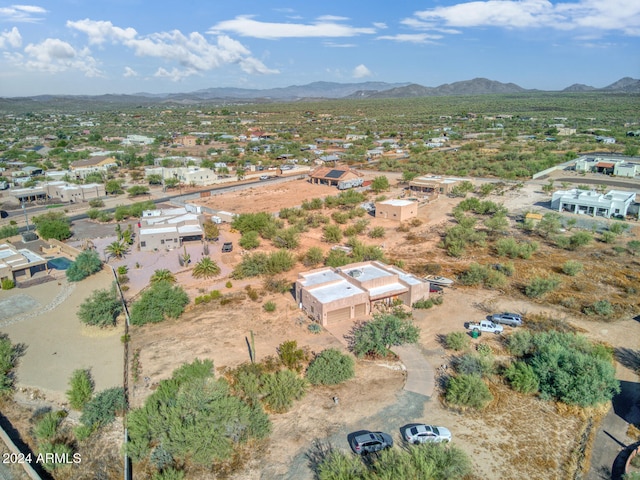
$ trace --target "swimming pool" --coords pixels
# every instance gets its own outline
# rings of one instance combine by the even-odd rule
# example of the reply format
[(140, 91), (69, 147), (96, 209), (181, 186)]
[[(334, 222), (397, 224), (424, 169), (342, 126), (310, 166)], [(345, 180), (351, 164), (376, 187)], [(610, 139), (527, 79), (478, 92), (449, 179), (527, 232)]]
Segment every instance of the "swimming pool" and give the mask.
[(48, 263), (49, 268), (54, 268), (57, 270), (66, 270), (73, 262), (68, 259), (64, 257), (58, 257), (49, 260)]

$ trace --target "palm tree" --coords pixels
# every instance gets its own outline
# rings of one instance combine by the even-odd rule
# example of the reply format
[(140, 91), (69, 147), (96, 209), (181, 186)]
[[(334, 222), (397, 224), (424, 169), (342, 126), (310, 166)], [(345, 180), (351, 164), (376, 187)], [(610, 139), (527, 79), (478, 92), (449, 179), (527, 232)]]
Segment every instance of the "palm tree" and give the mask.
[(220, 274), (221, 270), (219, 266), (212, 260), (208, 257), (203, 257), (195, 266), (192, 275), (196, 278), (209, 278), (214, 277)]
[(115, 241), (108, 245), (105, 249), (105, 251), (116, 258), (122, 258), (127, 253), (129, 249), (129, 245), (124, 242), (119, 241)]
[(150, 283), (152, 284), (164, 281), (170, 283), (175, 283), (176, 279), (174, 275), (170, 270), (166, 269), (159, 269), (154, 271), (154, 272), (150, 279)]

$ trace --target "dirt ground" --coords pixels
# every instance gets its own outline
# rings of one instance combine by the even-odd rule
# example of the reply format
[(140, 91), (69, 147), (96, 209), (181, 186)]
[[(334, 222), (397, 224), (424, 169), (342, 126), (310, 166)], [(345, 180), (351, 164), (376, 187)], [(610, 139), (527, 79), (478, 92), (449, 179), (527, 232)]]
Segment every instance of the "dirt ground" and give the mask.
[(111, 287), (112, 278), (108, 272), (102, 271), (76, 284), (70, 284), (64, 279), (30, 287), (26, 289), (0, 290), (0, 300), (7, 300), (14, 296), (27, 295), (34, 299), (36, 305), (27, 311), (4, 321), (0, 327), (0, 332), (7, 334), (13, 343), (23, 343), (26, 347), (25, 353), (19, 360), (17, 371), (17, 385), (19, 389), (38, 390), (38, 396), (62, 404), (66, 403), (64, 392), (68, 389), (68, 380), (75, 369), (90, 368), (98, 391), (111, 387), (122, 385), (123, 357), (121, 340), (122, 328), (116, 328), (101, 330), (83, 325), (76, 315), (78, 307), (93, 290)]
[[(482, 413), (462, 414), (445, 407), (437, 395), (430, 399), (402, 390), (405, 374), (399, 362), (358, 362), (357, 378), (338, 387), (313, 389), (286, 414), (272, 416), (274, 427), (267, 450), (248, 460), (247, 468), (235, 479), (312, 479), (307, 458), (311, 439), (320, 439), (346, 451), (348, 433), (362, 428), (387, 430), (399, 441), (399, 428), (406, 423), (422, 422), (447, 426), (452, 430), (455, 442), (471, 456), (478, 479), (563, 479), (574, 467), (576, 444), (583, 434), (584, 419), (571, 409), (517, 394), (499, 382), (490, 384), (496, 400)], [(139, 405), (159, 380), (169, 377), (174, 368), (197, 357), (212, 359), (217, 371), (249, 361), (247, 341), (253, 331), (258, 360), (276, 353), (277, 345), (286, 340), (293, 340), (315, 352), (328, 347), (344, 348), (340, 341), (325, 331), (317, 335), (311, 334), (290, 295), (266, 294), (256, 302), (246, 299), (233, 306), (221, 307), (213, 304), (194, 306), (179, 320), (133, 330), (133, 348), (140, 351), (141, 380), (135, 386), (132, 401)], [(569, 315), (563, 309), (512, 296), (504, 292), (459, 287), (446, 290), (444, 305), (416, 313), (415, 320), (421, 331), (420, 347), (435, 370), (451, 361), (450, 352), (444, 350), (439, 339), (447, 333), (460, 330), (466, 321), (483, 319), (488, 305), (494, 311), (507, 310), (531, 313), (547, 313), (566, 320), (593, 339), (632, 349), (637, 348), (640, 323), (632, 319), (604, 322)], [(411, 263), (430, 261), (442, 263), (442, 275), (455, 275), (474, 258), (459, 260), (445, 257), (436, 246), (451, 210), (460, 200), (442, 196), (419, 208), (419, 218), (424, 223), (411, 231), (420, 241), (408, 240), (393, 221), (368, 217), (371, 227), (382, 225), (387, 233), (381, 245), (389, 256)], [(237, 212), (276, 211), (282, 208), (300, 205), (305, 200), (339, 193), (334, 189), (297, 181), (207, 199), (207, 207)], [(246, 284), (260, 290), (262, 280), (252, 279), (234, 282), (232, 289), (226, 289), (224, 276), (242, 257), (242, 251), (221, 257), (223, 276), (207, 281), (194, 281), (188, 273), (180, 274), (179, 280), (191, 294), (216, 289), (241, 295)], [(511, 212), (521, 212), (536, 204), (542, 212), (550, 197), (539, 188), (547, 182), (541, 180), (488, 198), (507, 206)], [(316, 230), (301, 235), (300, 252), (314, 245), (327, 249)], [(499, 359), (503, 348), (498, 337), (484, 335), (478, 342), (489, 343)], [(277, 311), (271, 315), (260, 308), (268, 299), (277, 302)], [(239, 237), (223, 226), (223, 235), (236, 242)], [(618, 366), (619, 376), (634, 376), (626, 368)], [(292, 282), (303, 267), (285, 275)], [(341, 400), (337, 406), (331, 400), (335, 395)], [(398, 189), (386, 195), (391, 198), (399, 193)]]

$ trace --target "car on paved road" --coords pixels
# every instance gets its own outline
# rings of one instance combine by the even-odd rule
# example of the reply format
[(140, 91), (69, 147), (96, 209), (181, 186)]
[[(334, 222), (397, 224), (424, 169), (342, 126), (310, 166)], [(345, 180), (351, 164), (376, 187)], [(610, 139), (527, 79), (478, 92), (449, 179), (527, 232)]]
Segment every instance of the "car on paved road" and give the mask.
[(268, 180), (270, 177), (267, 175), (262, 175), (258, 178), (263, 181), (265, 180)]
[(505, 313), (493, 314), (491, 317), (491, 321), (498, 324), (502, 324), (514, 327), (522, 326), (522, 319), (521, 315), (512, 313), (504, 312)]
[(405, 430), (405, 438), (407, 442), (414, 444), (418, 444), (432, 442), (438, 443), (443, 442), (447, 443), (451, 441), (452, 437), (451, 432), (445, 427), (433, 426), (421, 424), (423, 425), (415, 425), (410, 427)]
[(351, 439), (351, 446), (354, 452), (361, 455), (380, 451), (389, 448), (393, 447), (393, 439), (389, 434), (382, 432), (373, 432), (365, 431)]

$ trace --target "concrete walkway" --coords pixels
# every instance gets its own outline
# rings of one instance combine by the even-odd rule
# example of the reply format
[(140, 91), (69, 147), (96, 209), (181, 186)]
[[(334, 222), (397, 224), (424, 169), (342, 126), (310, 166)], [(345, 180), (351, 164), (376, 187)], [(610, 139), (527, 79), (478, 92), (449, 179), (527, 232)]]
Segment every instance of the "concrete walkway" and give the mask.
[(406, 368), (407, 374), (404, 390), (420, 394), (432, 398), (435, 386), (435, 379), (434, 370), (416, 345), (408, 344), (391, 348), (399, 357)]

